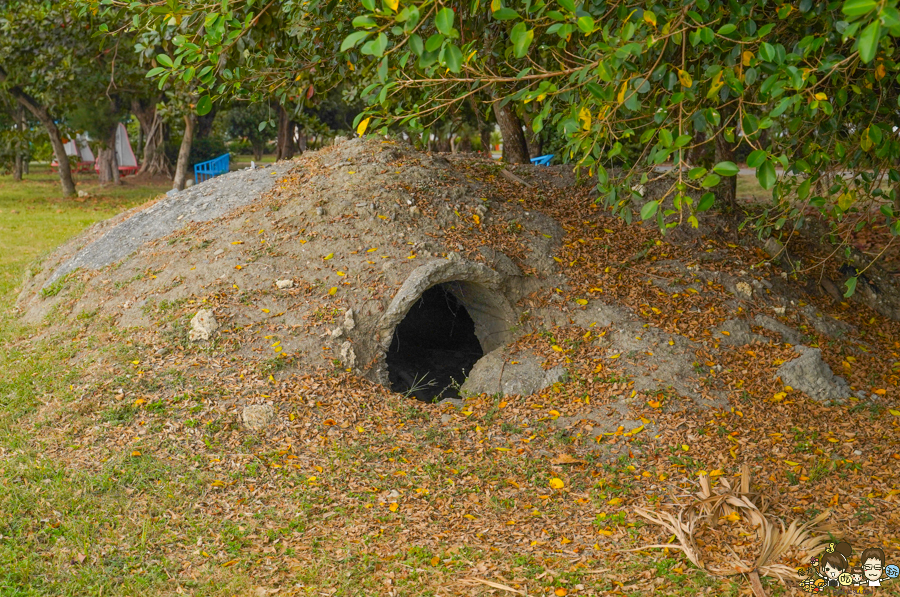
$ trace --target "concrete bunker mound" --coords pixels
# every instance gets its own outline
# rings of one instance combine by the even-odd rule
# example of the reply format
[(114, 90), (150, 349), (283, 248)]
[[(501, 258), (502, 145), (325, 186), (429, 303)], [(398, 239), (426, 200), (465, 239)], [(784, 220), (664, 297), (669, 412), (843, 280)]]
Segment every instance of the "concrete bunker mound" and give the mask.
[(515, 310), (500, 288), (504, 277), (481, 263), (464, 261), (458, 258), (431, 263), (416, 269), (401, 287), (382, 319), (380, 336), (384, 362), (378, 381), (398, 392), (407, 393), (424, 402), (433, 402), (443, 398), (458, 397), (460, 387), (477, 361), (491, 351), (508, 343), (512, 338), (516, 319)]

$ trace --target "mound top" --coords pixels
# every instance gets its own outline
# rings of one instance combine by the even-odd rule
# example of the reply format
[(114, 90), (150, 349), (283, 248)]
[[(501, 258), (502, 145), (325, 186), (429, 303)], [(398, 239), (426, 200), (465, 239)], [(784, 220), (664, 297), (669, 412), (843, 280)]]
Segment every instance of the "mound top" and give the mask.
[[(597, 207), (592, 184), (579, 182), (566, 167), (507, 166), (477, 157), (426, 155), (391, 140), (353, 139), (273, 167), (224, 175), (96, 226), (49, 257), (26, 282), (18, 303), (28, 319), (37, 321), (54, 312), (56, 325), (98, 317), (147, 336), (149, 345), (169, 345), (226, 356), (236, 367), (258, 362), (302, 372), (322, 368), (351, 373), (426, 402), (471, 393), (535, 394), (573, 383), (611, 383), (604, 415), (593, 405), (562, 419), (567, 429), (584, 428), (600, 435), (614, 432), (622, 421), (644, 421), (648, 402), (666, 411), (725, 407), (736, 388), (746, 392), (748, 375), (768, 394), (778, 366), (799, 356), (787, 341), (816, 341), (809, 331), (823, 327), (801, 304), (795, 289), (760, 263), (754, 248), (692, 235), (682, 244), (667, 242), (652, 227), (628, 226)], [(202, 346), (191, 344), (189, 322), (202, 308), (209, 311), (219, 327)], [(861, 323), (844, 324), (843, 341), (856, 342)], [(865, 396), (864, 387), (834, 382), (838, 392)], [(762, 352), (772, 353), (765, 366), (745, 356)], [(825, 371), (836, 356), (823, 349)]]

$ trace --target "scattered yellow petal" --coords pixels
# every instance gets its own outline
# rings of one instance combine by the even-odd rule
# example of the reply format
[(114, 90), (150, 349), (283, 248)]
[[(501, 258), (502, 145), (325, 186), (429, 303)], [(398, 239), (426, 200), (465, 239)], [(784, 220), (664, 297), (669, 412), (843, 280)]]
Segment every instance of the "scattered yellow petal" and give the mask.
[(585, 299), (577, 299), (575, 302), (580, 305), (587, 305), (588, 303), (589, 302)]
[(622, 503), (622, 499), (617, 497), (611, 499), (607, 502), (609, 506), (614, 506), (618, 505)]
[(785, 463), (790, 466), (797, 466), (800, 464), (797, 462), (785, 460)]
[(137, 457), (141, 456), (141, 452), (137, 450), (136, 450), (131, 453), (131, 454), (133, 457)]
[(554, 592), (556, 596), (561, 597), (565, 597), (568, 593), (567, 589), (562, 587), (558, 587)]
[(333, 253), (330, 253), (324, 257), (323, 260), (329, 260), (333, 258)]
[(335, 295), (337, 291), (337, 287), (331, 287), (329, 291), (328, 292), (329, 295)]
[(565, 485), (563, 481), (561, 479), (557, 478), (552, 478), (549, 482), (550, 487), (554, 489), (562, 489)]
[(394, 502), (393, 502), (389, 504), (389, 509), (391, 512), (395, 512), (397, 511), (399, 507), (398, 503)]

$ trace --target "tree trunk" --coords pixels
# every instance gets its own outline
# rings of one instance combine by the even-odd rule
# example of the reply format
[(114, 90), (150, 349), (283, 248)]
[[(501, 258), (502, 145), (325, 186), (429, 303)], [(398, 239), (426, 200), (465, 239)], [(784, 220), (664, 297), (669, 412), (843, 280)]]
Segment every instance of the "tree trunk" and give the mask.
[(187, 114), (184, 116), (185, 128), (177, 160), (173, 187), (179, 191), (184, 190), (189, 173), (189, 158), (195, 127), (193, 114)]
[(295, 150), (294, 145), (294, 131), (295, 123), (291, 120), (289, 115), (284, 107), (279, 104), (278, 111), (279, 116), (277, 140), (277, 152), (276, 160), (278, 161), (292, 158)]
[(530, 157), (538, 157), (542, 155), (542, 142), (539, 135), (533, 132), (533, 115), (526, 110), (523, 114), (525, 122), (525, 138), (528, 151)]
[(115, 149), (116, 143), (116, 135), (118, 127), (116, 123), (107, 133), (107, 138), (105, 141), (105, 146), (102, 146), (97, 157), (97, 164), (99, 171), (99, 183), (104, 184), (110, 183), (119, 184), (119, 174), (117, 157)]
[(480, 138), (482, 146), (482, 152), (489, 158), (493, 158), (491, 143), (491, 136), (492, 130), (485, 128), (480, 131)]
[(528, 148), (522, 129), (521, 121), (514, 111), (511, 103), (501, 106), (500, 98), (494, 93), (494, 100), (492, 105), (495, 118), (500, 128), (503, 141), (503, 158), (507, 163), (516, 164), (525, 164), (530, 163)]
[(151, 104), (147, 105), (135, 99), (132, 103), (132, 112), (139, 121), (144, 141), (141, 167), (137, 174), (159, 175), (160, 174), (171, 175), (170, 167), (164, 151), (164, 125), (157, 112), (154, 100), (150, 100)]
[(23, 138), (26, 130), (25, 111), (25, 107), (20, 104), (15, 106), (15, 112), (14, 116), (16, 123), (16, 128), (19, 136), (15, 144), (14, 179), (17, 183), (22, 180), (24, 170), (25, 144)]
[[(62, 189), (65, 196), (72, 196), (76, 194), (75, 184), (72, 176), (70, 163), (65, 151), (61, 135), (52, 117), (46, 107), (42, 105), (18, 86), (13, 86), (6, 90), (16, 99), (16, 101), (30, 111), (42, 124), (46, 129), (59, 164), (59, 173)], [(5, 82), (8, 78), (7, 72), (0, 66), (0, 82)]]
[(206, 114), (202, 116), (198, 116), (196, 119), (195, 132), (194, 137), (197, 139), (204, 139), (210, 136), (215, 118), (218, 110), (217, 106), (213, 105), (212, 109)]
[(298, 126), (298, 140), (297, 147), (300, 153), (302, 153), (307, 150), (308, 144), (308, 137), (305, 131), (300, 133), (299, 128), (299, 124)]

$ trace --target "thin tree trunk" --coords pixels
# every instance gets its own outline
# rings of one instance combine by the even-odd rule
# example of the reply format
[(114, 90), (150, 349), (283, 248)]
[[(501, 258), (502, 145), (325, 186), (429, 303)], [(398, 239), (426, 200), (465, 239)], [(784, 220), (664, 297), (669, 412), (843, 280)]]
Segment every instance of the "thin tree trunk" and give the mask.
[[(728, 210), (737, 210), (736, 191), (737, 176), (731, 176), (722, 178), (721, 182), (715, 187), (716, 201), (723, 207)], [(726, 140), (724, 136), (724, 130), (720, 130), (714, 140), (715, 150), (714, 159), (714, 163), (718, 163), (722, 161), (729, 161), (734, 162), (735, 144)], [(720, 108), (722, 122), (728, 122), (730, 118), (732, 109)]]
[(188, 176), (190, 148), (192, 144), (195, 124), (192, 113), (184, 115), (185, 129), (178, 155), (173, 187), (179, 191), (184, 190)]
[(470, 106), (475, 115), (480, 139), (482, 147), (482, 152), (491, 159), (492, 155), (490, 139), (492, 128), (486, 121), (481, 111), (476, 103), (474, 95), (470, 95), (469, 98)]
[(14, 116), (16, 123), (16, 129), (19, 135), (15, 144), (14, 180), (18, 182), (22, 180), (24, 169), (24, 165), (25, 147), (23, 139), (26, 130), (25, 113), (25, 107), (20, 104), (15, 106), (15, 112)]
[(522, 129), (521, 121), (514, 111), (510, 102), (502, 107), (500, 99), (495, 92), (492, 105), (496, 121), (500, 128), (503, 141), (503, 158), (507, 163), (518, 164), (525, 164), (530, 163), (530, 159), (527, 144)]
[(150, 100), (150, 105), (145, 105), (142, 101), (134, 100), (132, 104), (132, 112), (139, 121), (143, 138), (143, 144), (142, 163), (138, 174), (156, 175), (160, 174), (171, 175), (170, 167), (163, 148), (163, 141), (164, 125), (157, 111), (154, 100)]
[(294, 146), (293, 131), (295, 124), (291, 119), (285, 108), (279, 104), (278, 110), (279, 116), (277, 142), (277, 153), (276, 160), (278, 161), (292, 158), (294, 154)]
[(119, 184), (119, 179), (118, 162), (115, 148), (116, 146), (116, 136), (118, 125), (117, 122), (107, 133), (107, 138), (105, 141), (105, 146), (102, 146), (97, 157), (97, 162), (99, 177), (99, 183), (104, 184), (108, 183)]
[[(46, 107), (42, 105), (18, 86), (12, 86), (7, 90), (18, 102), (32, 113), (42, 124), (47, 131), (59, 165), (59, 173), (62, 189), (65, 196), (72, 196), (76, 194), (75, 184), (73, 179), (69, 160), (64, 148), (61, 135), (52, 117)], [(7, 72), (0, 66), (0, 82), (5, 82), (8, 78)]]
[(530, 157), (537, 157), (542, 155), (542, 143), (539, 134), (535, 134), (533, 131), (533, 115), (526, 111), (524, 112), (525, 128), (525, 136), (526, 144)]
[(299, 132), (299, 124), (298, 126), (298, 140), (297, 147), (301, 154), (302, 153), (307, 150), (308, 146), (308, 137), (305, 131), (303, 132)]

